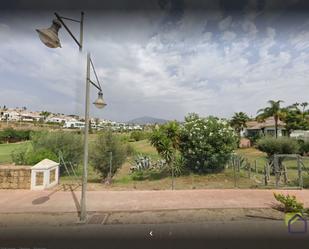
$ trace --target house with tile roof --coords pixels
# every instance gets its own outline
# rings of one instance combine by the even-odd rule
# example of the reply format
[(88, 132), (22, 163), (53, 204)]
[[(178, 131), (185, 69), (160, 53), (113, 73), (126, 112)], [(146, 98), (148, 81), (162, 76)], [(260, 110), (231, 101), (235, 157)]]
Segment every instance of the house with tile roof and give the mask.
[[(246, 128), (242, 131), (242, 136), (247, 137), (247, 136), (264, 135), (269, 135), (274, 136), (275, 134), (275, 121), (273, 117), (270, 117), (261, 122), (257, 121), (248, 121), (246, 124)], [(285, 126), (286, 125), (283, 121), (279, 120), (278, 123), (278, 136), (286, 136), (287, 132)]]

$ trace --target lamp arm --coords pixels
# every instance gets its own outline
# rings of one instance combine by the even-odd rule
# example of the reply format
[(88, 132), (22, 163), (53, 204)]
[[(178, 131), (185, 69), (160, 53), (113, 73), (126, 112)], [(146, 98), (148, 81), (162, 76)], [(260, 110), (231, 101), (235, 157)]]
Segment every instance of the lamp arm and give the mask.
[(97, 83), (100, 88), (101, 89), (102, 89), (97, 75), (94, 65), (91, 58), (90, 59), (91, 66), (95, 75)]
[[(76, 38), (64, 22), (63, 19), (63, 17), (62, 17), (57, 13), (56, 12), (54, 13), (57, 18), (61, 23), (63, 26), (67, 31), (70, 35), (80, 48), (82, 48), (82, 45), (81, 44)], [(67, 19), (69, 18), (64, 18)], [(74, 21), (76, 21), (75, 19)]]
[(60, 16), (60, 18), (67, 20), (69, 20), (75, 22), (81, 23), (81, 21), (79, 20), (74, 19), (66, 17)]
[(88, 79), (91, 84), (95, 87), (101, 92), (102, 92), (102, 90), (101, 86), (99, 86), (90, 79)]

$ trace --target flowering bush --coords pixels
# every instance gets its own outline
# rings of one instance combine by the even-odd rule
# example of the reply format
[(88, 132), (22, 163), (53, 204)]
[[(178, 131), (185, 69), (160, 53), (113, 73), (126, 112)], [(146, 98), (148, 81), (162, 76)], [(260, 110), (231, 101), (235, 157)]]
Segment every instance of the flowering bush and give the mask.
[(180, 151), (185, 161), (186, 166), (193, 171), (201, 173), (218, 170), (222, 170), (229, 159), (234, 149), (237, 148), (237, 136), (233, 130), (226, 121), (213, 117), (201, 118), (196, 114), (190, 114), (185, 118), (185, 122), (180, 133)]

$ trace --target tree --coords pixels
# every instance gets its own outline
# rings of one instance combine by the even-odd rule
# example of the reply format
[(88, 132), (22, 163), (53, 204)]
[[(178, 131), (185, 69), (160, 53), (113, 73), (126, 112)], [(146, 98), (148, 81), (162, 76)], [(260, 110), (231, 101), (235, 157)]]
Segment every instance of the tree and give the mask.
[(98, 126), (100, 123), (100, 119), (99, 118), (95, 118), (94, 120), (96, 125)]
[(304, 121), (307, 113), (306, 109), (308, 105), (308, 102), (304, 102), (299, 105), (302, 107), (302, 117)]
[[(272, 163), (274, 159), (274, 155), (277, 154), (292, 154), (299, 153), (300, 146), (296, 139), (294, 139), (287, 137), (274, 138), (272, 137), (262, 137), (257, 143), (257, 148), (261, 151), (267, 153), (267, 157), (270, 163)], [(280, 171), (282, 168), (282, 163), (285, 158), (286, 157), (280, 157), (279, 160), (279, 165)], [(273, 163), (273, 173), (275, 169)]]
[[(306, 109), (307, 103), (305, 102), (301, 104), (295, 103), (292, 105), (282, 109), (283, 114), (283, 120), (286, 124), (286, 129), (289, 135), (293, 130), (308, 130), (309, 128), (309, 123), (307, 119), (306, 120), (306, 116), (308, 112)], [(301, 106), (302, 108), (299, 107)]]
[(47, 111), (43, 111), (39, 114), (42, 115), (44, 118), (45, 119), (52, 113)]
[(244, 112), (237, 112), (239, 113), (234, 113), (234, 114), (230, 122), (231, 127), (232, 126), (239, 136), (240, 138), (240, 134), (246, 126), (246, 122), (250, 119), (249, 118)]
[(109, 130), (105, 132), (100, 132), (93, 144), (91, 145), (90, 156), (90, 161), (93, 166), (101, 175), (104, 180), (109, 176), (110, 166), (110, 153), (112, 153), (112, 160), (111, 177), (115, 174), (125, 161), (127, 155), (126, 152), (126, 147), (120, 140), (120, 139)]
[(80, 162), (82, 158), (83, 146), (82, 139), (81, 135), (72, 132), (58, 131), (42, 131), (36, 132), (31, 134), (31, 143), (35, 152), (41, 149), (46, 149), (52, 152), (58, 156), (60, 153), (65, 162), (70, 162), (77, 167)]
[[(171, 121), (154, 129), (152, 133), (149, 138), (151, 145), (155, 147), (157, 151), (162, 157), (166, 162), (172, 173), (172, 179), (174, 178), (174, 161), (175, 163), (177, 149), (179, 148), (179, 126), (178, 122), (174, 121)], [(174, 184), (172, 180), (172, 188), (174, 188)]]
[(281, 100), (273, 101), (275, 100), (269, 100), (268, 102), (270, 106), (259, 110), (258, 109), (258, 113), (260, 113), (257, 118), (263, 120), (269, 117), (273, 117), (275, 122), (275, 136), (277, 139), (278, 135), (278, 122), (280, 117), (283, 117), (283, 113), (281, 108), (280, 105), (283, 101)]
[(89, 130), (88, 129), (89, 134), (93, 134), (92, 123), (90, 119), (88, 123), (89, 124), (88, 128)]

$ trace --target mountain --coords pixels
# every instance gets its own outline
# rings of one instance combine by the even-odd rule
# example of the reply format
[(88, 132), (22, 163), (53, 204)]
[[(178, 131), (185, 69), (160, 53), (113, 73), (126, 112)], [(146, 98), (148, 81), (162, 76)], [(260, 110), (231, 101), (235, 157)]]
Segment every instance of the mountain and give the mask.
[(136, 124), (144, 125), (147, 124), (163, 124), (167, 122), (168, 122), (168, 120), (162, 119), (146, 116), (142, 117), (141, 117), (133, 119), (127, 122), (127, 123)]

